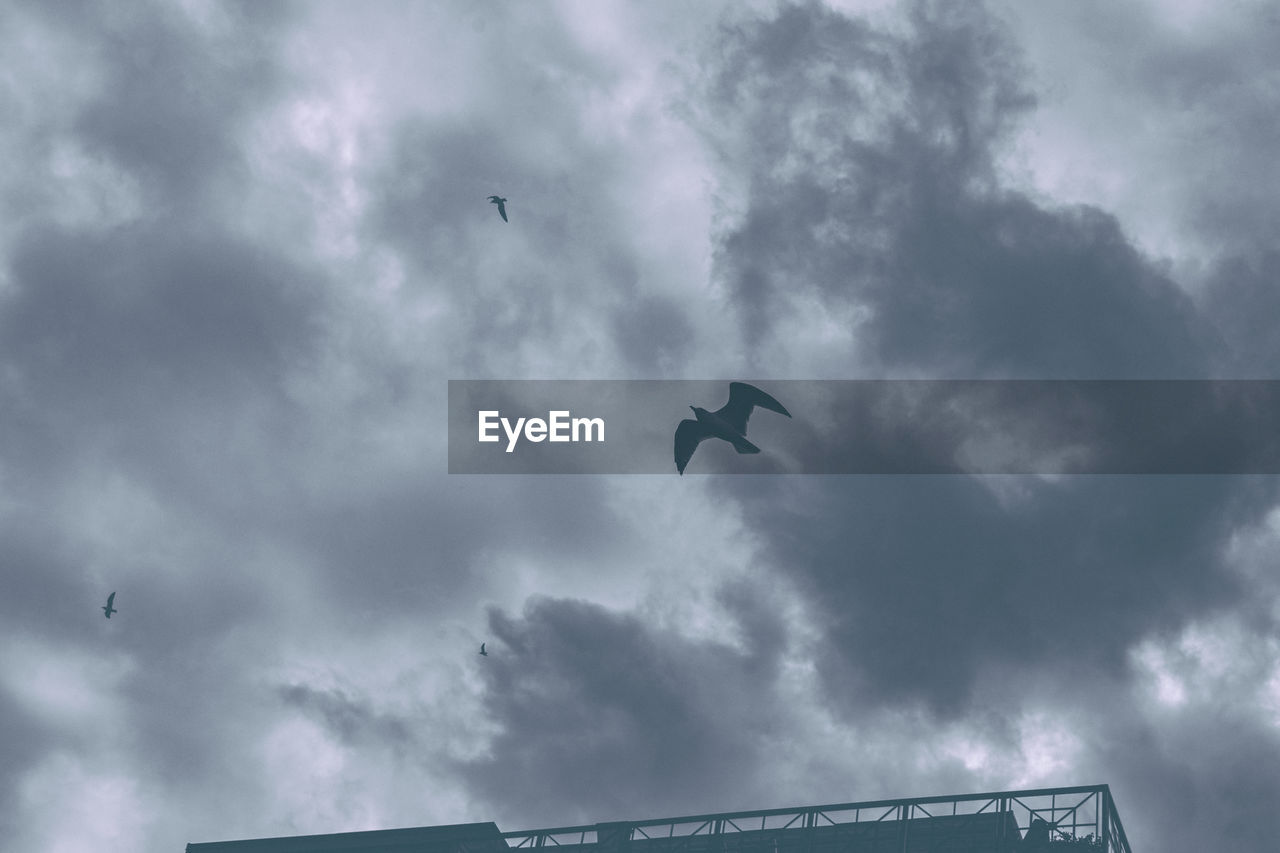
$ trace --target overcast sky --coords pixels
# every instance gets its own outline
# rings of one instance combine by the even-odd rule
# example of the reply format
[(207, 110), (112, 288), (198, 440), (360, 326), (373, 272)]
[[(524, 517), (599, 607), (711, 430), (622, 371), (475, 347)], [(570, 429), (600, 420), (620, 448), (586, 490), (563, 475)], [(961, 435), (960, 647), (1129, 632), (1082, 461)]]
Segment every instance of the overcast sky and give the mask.
[[(1124, 378), (1280, 378), (1280, 59), (1280, 15), (1261, 2), (687, 2), (27, 3), (0, 6), (0, 828), (11, 850), (176, 852), (192, 842), (490, 820), (507, 830), (707, 812), (1045, 786), (1110, 783), (1135, 851), (1272, 850), (1280, 824), (1280, 485), (1275, 477), (966, 477), (450, 476), (446, 474), (448, 379)], [(506, 196), (507, 224), (486, 196)]]

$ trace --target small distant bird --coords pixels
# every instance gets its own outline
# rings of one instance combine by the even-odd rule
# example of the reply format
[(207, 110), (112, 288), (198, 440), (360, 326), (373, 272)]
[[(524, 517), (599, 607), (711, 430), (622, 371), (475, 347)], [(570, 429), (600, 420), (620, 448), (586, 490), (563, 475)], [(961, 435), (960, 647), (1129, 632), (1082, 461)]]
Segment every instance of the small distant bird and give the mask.
[(745, 434), (748, 420), (754, 407), (758, 406), (791, 417), (790, 413), (773, 397), (750, 384), (739, 382), (731, 382), (729, 388), (729, 399), (726, 405), (714, 413), (690, 405), (698, 420), (686, 419), (681, 421), (675, 433), (674, 446), (675, 463), (681, 475), (700, 442), (707, 438), (719, 438), (730, 442), (740, 454), (757, 454), (761, 450), (746, 439)]
[(485, 648), (485, 643), (481, 643), (479, 654), (482, 656), (489, 656)]
[(116, 593), (113, 591), (109, 596), (107, 600), (107, 604), (100, 609), (104, 610), (105, 617), (109, 619), (114, 612), (118, 612), (118, 610), (113, 607), (114, 600)]
[(496, 195), (492, 195), (488, 198), (489, 202), (497, 205), (499, 214), (504, 221), (505, 222), (509, 221), (505, 209), (505, 203), (507, 199)]

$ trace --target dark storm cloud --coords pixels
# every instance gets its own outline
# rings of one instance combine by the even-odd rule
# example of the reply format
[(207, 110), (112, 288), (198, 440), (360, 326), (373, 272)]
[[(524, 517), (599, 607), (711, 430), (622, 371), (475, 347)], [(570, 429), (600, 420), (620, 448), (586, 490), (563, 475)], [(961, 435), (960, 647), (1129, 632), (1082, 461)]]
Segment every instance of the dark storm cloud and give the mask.
[(749, 175), (748, 206), (743, 221), (721, 237), (717, 273), (735, 291), (746, 340), (765, 340), (796, 298), (815, 298), (841, 317), (852, 307), (869, 311), (871, 320), (859, 329), (858, 346), (869, 364), (888, 371), (915, 370), (943, 376), (1190, 378), (1204, 374), (1202, 356), (1207, 336), (1186, 296), (1136, 254), (1112, 217), (1096, 209), (1048, 210), (994, 185), (993, 150), (1033, 100), (1019, 82), (1020, 67), (1003, 34), (977, 4), (914, 4), (912, 35), (902, 39), (876, 33), (836, 13), (811, 4), (786, 7), (775, 19), (726, 32), (723, 62), (709, 72), (711, 139), (721, 143), (727, 167)]
[(1280, 474), (1280, 383), (1234, 381), (1034, 380), (869, 380), (822, 383), (780, 382), (773, 385), (798, 401), (808, 397), (816, 410), (810, 417), (830, 424), (820, 431), (804, 423), (796, 425), (803, 473), (1149, 474)]
[[(1226, 348), (1215, 327), (1217, 316), (1240, 328), (1256, 323), (1249, 279), (1233, 281), (1238, 300), (1207, 318), (1169, 279), (1131, 246), (1114, 218), (1094, 208), (1050, 209), (997, 185), (994, 153), (1029, 101), (1005, 38), (978, 6), (916, 4), (909, 38), (882, 35), (813, 5), (787, 6), (774, 19), (725, 31), (721, 61), (707, 71), (711, 138), (728, 168), (748, 175), (745, 214), (719, 240), (717, 274), (735, 291), (743, 339), (773, 345), (798, 299), (816, 299), (837, 317), (861, 309), (867, 320), (854, 331), (861, 368), (932, 376), (1058, 378), (1190, 378), (1215, 375)], [(827, 703), (851, 722), (885, 707), (924, 708), (943, 722), (1006, 715), (1047, 678), (1080, 685), (1076, 696), (1093, 711), (1120, 701), (1128, 648), (1151, 632), (1168, 632), (1203, 614), (1230, 611), (1248, 593), (1221, 558), (1235, 527), (1257, 521), (1277, 499), (1274, 479), (1076, 477), (1052, 483), (1010, 478), (864, 477), (794, 481), (738, 478), (715, 485), (740, 499), (772, 562), (803, 589), (825, 634), (816, 664)], [(1141, 743), (1122, 743), (1098, 765), (1107, 777), (1138, 761)], [(1125, 790), (1161, 787), (1164, 769), (1147, 767), (1124, 778)], [(1242, 812), (1256, 812), (1275, 790), (1265, 773)], [(995, 672), (1006, 680), (993, 695), (977, 691)], [(1086, 726), (1078, 735), (1092, 744), (1097, 735)]]
[(1197, 287), (1197, 301), (1207, 317), (1220, 321), (1222, 344), (1213, 365), (1217, 376), (1276, 376), (1275, 335), (1262, 318), (1274, 315), (1275, 234), (1280, 233), (1280, 209), (1275, 202), (1280, 164), (1273, 152), (1280, 129), (1280, 70), (1274, 59), (1277, 24), (1271, 4), (1249, 0), (1222, 7), (1199, 4), (1136, 3), (1119, 6), (1095, 0), (1015, 5), (1043, 84), (1060, 100), (1049, 106), (1035, 143), (1046, 155), (1037, 167), (1061, 174), (1055, 182), (1071, 190), (1090, 185), (1114, 203), (1139, 237), (1174, 257)]
[(1124, 667), (1128, 647), (1152, 630), (1170, 630), (1194, 615), (1234, 605), (1242, 591), (1238, 581), (1219, 566), (1219, 548), (1236, 523), (1247, 523), (1275, 493), (1269, 480), (1258, 480), (1250, 495), (1232, 478), (1125, 477), (1077, 477), (1049, 487), (1017, 483), (1029, 492), (1015, 507), (1005, 506), (981, 479), (950, 477), (867, 477), (817, 482), (800, 490), (804, 511), (782, 517), (772, 507), (787, 488), (761, 490), (767, 497), (747, 498), (748, 516), (766, 533), (775, 564), (786, 567), (829, 621), (829, 644), (819, 666), (833, 706), (853, 717), (882, 703), (922, 703), (947, 719), (985, 707), (984, 699), (971, 691), (986, 666), (1013, 664), (1010, 672), (1060, 672), (1064, 680), (1113, 673)]
[(749, 588), (732, 587), (723, 598), (744, 632), (746, 648), (691, 640), (655, 628), (636, 615), (618, 614), (584, 601), (533, 598), (519, 619), (491, 610), (489, 655), (482, 664), (487, 712), (505, 729), (491, 744), (489, 757), (462, 767), (463, 775), (502, 813), (503, 824), (530, 820), (557, 825), (634, 817), (638, 801), (653, 814), (686, 812), (690, 803), (733, 807), (742, 785), (753, 784), (760, 753), (783, 711), (771, 697), (782, 641), (781, 619)]

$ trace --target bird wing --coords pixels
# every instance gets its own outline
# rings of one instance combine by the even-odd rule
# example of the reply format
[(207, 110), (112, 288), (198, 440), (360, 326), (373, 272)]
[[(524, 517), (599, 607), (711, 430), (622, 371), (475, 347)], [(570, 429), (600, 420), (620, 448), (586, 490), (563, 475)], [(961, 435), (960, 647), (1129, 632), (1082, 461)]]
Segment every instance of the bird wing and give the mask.
[(501, 200), (497, 204), (499, 212), (501, 217), (505, 222), (509, 221), (507, 215), (505, 211), (505, 205)]
[(107, 607), (110, 608), (113, 606), (114, 598), (116, 593), (114, 591), (108, 596)]
[(714, 413), (745, 435), (748, 420), (754, 407), (758, 406), (791, 417), (790, 413), (772, 396), (750, 384), (739, 382), (731, 382), (729, 388), (729, 400), (725, 406)]
[(682, 474), (698, 445), (703, 439), (709, 437), (710, 433), (700, 422), (692, 419), (685, 419), (680, 422), (675, 433), (674, 442), (674, 457), (679, 473)]

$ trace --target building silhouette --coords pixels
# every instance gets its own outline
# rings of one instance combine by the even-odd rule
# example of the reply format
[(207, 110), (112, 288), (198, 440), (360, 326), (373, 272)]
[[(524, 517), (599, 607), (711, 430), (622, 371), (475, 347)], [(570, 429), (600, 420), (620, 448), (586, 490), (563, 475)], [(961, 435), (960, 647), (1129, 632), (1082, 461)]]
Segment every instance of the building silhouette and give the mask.
[(488, 853), (554, 847), (557, 853), (1132, 853), (1108, 786), (1087, 786), (901, 799), (605, 823), (558, 828), (502, 832), (493, 822), (483, 823), (187, 844), (186, 853)]

